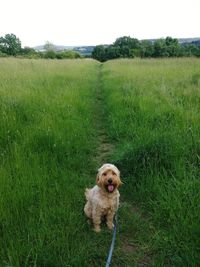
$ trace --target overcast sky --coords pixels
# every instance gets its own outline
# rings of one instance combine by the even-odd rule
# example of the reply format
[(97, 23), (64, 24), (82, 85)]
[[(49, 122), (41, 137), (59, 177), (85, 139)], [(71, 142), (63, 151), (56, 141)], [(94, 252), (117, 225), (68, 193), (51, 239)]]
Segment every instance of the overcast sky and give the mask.
[(71, 46), (78, 45), (86, 45), (109, 44), (114, 42), (116, 38), (126, 35), (140, 39), (159, 38), (169, 36), (180, 38), (181, 37), (200, 37), (200, 0), (53, 0), (0, 0), (0, 36), (10, 33), (14, 33), (22, 42), (22, 46), (33, 46), (43, 44), (48, 41), (58, 45), (67, 45)]

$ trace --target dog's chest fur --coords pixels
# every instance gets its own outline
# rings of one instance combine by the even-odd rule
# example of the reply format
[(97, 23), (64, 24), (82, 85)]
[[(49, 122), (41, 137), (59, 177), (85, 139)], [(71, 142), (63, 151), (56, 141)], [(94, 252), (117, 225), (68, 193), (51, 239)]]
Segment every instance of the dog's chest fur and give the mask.
[(119, 192), (118, 190), (114, 190), (116, 191), (112, 193), (107, 193), (103, 191), (102, 190), (102, 189), (97, 186), (96, 186), (91, 189), (90, 194), (93, 203), (95, 203), (95, 206), (100, 208), (102, 214), (106, 214), (110, 211), (115, 211), (118, 209), (119, 199)]

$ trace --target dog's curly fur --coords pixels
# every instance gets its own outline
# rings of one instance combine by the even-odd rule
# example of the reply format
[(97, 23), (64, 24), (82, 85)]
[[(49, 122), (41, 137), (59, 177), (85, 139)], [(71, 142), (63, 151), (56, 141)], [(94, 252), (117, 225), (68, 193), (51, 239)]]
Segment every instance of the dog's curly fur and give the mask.
[(94, 225), (94, 230), (99, 233), (101, 229), (100, 226), (102, 217), (106, 216), (107, 225), (109, 229), (113, 229), (113, 219), (119, 205), (119, 199), (120, 195), (118, 189), (118, 188), (122, 183), (120, 179), (120, 172), (116, 166), (112, 164), (107, 163), (100, 167), (97, 174), (96, 183), (97, 185), (90, 189), (86, 189), (85, 194), (87, 202), (84, 208), (84, 213), (85, 211), (86, 216), (92, 220)]

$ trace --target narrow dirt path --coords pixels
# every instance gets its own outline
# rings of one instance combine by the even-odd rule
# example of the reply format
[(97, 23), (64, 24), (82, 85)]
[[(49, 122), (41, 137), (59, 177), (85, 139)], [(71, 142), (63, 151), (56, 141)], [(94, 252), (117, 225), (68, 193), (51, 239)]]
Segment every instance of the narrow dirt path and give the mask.
[(103, 64), (100, 64), (99, 67), (98, 79), (96, 91), (96, 105), (95, 103), (96, 108), (96, 112), (95, 116), (97, 133), (98, 141), (98, 145), (96, 153), (95, 162), (100, 166), (104, 163), (108, 162), (109, 158), (109, 157), (112, 153), (113, 149), (113, 146), (109, 141), (106, 131), (105, 121), (103, 111), (103, 107), (102, 84), (103, 83), (102, 78), (102, 74)]
[[(149, 267), (152, 260), (151, 254), (148, 247), (149, 240), (152, 236), (153, 228), (147, 217), (144, 215), (137, 204), (128, 202), (121, 195), (120, 207), (121, 211), (119, 211), (120, 215), (118, 229), (119, 233), (117, 238), (118, 240), (114, 250), (113, 260), (112, 261), (111, 266), (120, 267)], [(112, 154), (114, 149), (114, 145), (110, 141), (106, 129), (104, 114), (104, 101), (102, 93), (103, 83), (103, 64), (100, 64), (99, 67), (98, 78), (97, 82), (95, 110), (96, 110), (95, 117), (97, 133), (98, 143), (95, 159), (94, 159), (98, 167), (105, 163), (110, 162), (110, 157)], [(147, 239), (139, 236), (142, 231), (144, 231), (142, 235), (146, 235), (149, 237)], [(132, 223), (131, 227), (125, 226), (128, 220), (128, 224)]]

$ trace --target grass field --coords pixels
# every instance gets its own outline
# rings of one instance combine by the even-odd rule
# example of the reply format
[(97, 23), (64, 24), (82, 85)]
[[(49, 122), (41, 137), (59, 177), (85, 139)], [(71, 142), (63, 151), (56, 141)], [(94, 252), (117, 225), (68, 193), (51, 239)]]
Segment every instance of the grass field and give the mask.
[(93, 100), (95, 96), (97, 69), (97, 63), (92, 61), (34, 61), (9, 59), (11, 60), (1, 60), (0, 70), (1, 96), (1, 158), (0, 215), (1, 246), (0, 259), (1, 266), (87, 266), (87, 261), (91, 262), (95, 237), (93, 233), (87, 234), (88, 228), (83, 213), (84, 189), (91, 179), (91, 172), (95, 167), (92, 159), (95, 147), (95, 133), (93, 113), (95, 108)]
[(155, 259), (154, 266), (198, 266), (200, 259), (200, 168), (200, 61), (192, 59), (169, 60), (140, 60), (136, 61), (126, 60), (107, 62), (104, 69), (104, 98), (109, 105), (105, 105), (108, 116), (107, 121), (110, 139), (114, 141), (116, 145), (112, 161), (122, 170), (126, 186), (122, 189), (124, 198), (130, 201), (136, 201), (145, 207), (150, 214), (156, 229), (152, 241), (157, 255)]
[(119, 222), (117, 240), (111, 266), (151, 266), (198, 267), (200, 260), (200, 178), (199, 174), (200, 158), (200, 65), (199, 59), (125, 60), (109, 61), (103, 64), (90, 60), (42, 60), (0, 59), (0, 236), (0, 266), (25, 267), (55, 267), (104, 266), (111, 240), (112, 234), (104, 226), (101, 234), (94, 234), (83, 213), (84, 200), (84, 188), (94, 185), (96, 172), (100, 164), (98, 150), (102, 139), (99, 135), (99, 130), (103, 129), (110, 143), (114, 147), (109, 158), (105, 158), (118, 166), (121, 171), (124, 185), (121, 189), (121, 206), (119, 210)]

